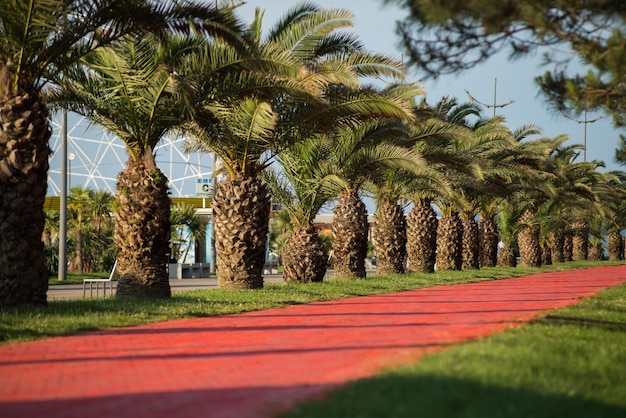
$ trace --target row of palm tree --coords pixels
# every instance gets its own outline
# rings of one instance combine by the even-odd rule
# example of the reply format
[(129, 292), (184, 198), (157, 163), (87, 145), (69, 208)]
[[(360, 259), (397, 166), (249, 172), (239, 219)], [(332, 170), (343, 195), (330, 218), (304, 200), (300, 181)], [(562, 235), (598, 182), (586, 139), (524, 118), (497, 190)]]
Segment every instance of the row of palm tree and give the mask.
[[(535, 265), (541, 220), (560, 215), (567, 226), (601, 212), (620, 225), (620, 202), (611, 207), (601, 205), (601, 189), (609, 196), (622, 185), (619, 179), (597, 172), (600, 163), (575, 163), (576, 147), (563, 147), (564, 138), (527, 140), (538, 132), (531, 126), (512, 133), (500, 118), (485, 119), (477, 106), (445, 98), (434, 106), (419, 100), (423, 94), (419, 86), (404, 82), (402, 62), (368, 51), (347, 29), (352, 24), (353, 14), (343, 9), (325, 10), (307, 2), (296, 6), (265, 32), (262, 11), (247, 26), (237, 19), (233, 7), (189, 2), (158, 3), (136, 0), (65, 1), (41, 0), (0, 12), (0, 31), (6, 38), (0, 49), (0, 146), (0, 171), (0, 191), (5, 198), (0, 208), (3, 242), (0, 253), (0, 307), (45, 303), (46, 285), (38, 268), (38, 244), (26, 255), (25, 244), (40, 241), (49, 131), (47, 114), (49, 104), (81, 114), (124, 140), (129, 158), (117, 181), (115, 228), (119, 272), (118, 297), (166, 298), (171, 295), (165, 261), (172, 232), (167, 178), (155, 163), (154, 149), (163, 136), (174, 131), (188, 137), (188, 149), (218, 154), (224, 180), (218, 183), (212, 205), (215, 222), (218, 287), (225, 289), (252, 289), (261, 287), (271, 200), (279, 201), (288, 213), (295, 230), (284, 252), (286, 282), (321, 281), (325, 273), (327, 253), (311, 221), (326, 203), (335, 202), (332, 247), (336, 278), (364, 278), (369, 228), (363, 194), (373, 194), (377, 203), (375, 240), (381, 273), (403, 273), (406, 259), (411, 270), (476, 268), (494, 264), (497, 216), (523, 214), (507, 222), (524, 225), (516, 240), (506, 238), (511, 249), (518, 241), (523, 264)], [(373, 78), (388, 80), (384, 89), (364, 83)], [(35, 31), (28, 17), (35, 13), (42, 32)], [(412, 203), (411, 213), (404, 219), (404, 202)], [(432, 205), (438, 206), (442, 218), (438, 220)], [(59, 50), (47, 51), (46, 41)], [(24, 69), (28, 58), (33, 69)]]
[[(104, 86), (115, 78), (115, 67), (123, 72), (123, 64), (112, 56), (108, 70), (101, 53), (121, 48), (125, 39), (132, 39), (141, 44), (141, 38), (155, 34), (195, 32), (221, 37), (240, 49), (242, 28), (230, 11), (217, 7), (184, 1), (114, 0), (9, 0), (4, 2), (0, 14), (0, 193), (0, 308), (27, 305), (45, 305), (48, 284), (43, 245), (41, 238), (44, 227), (43, 207), (47, 186), (50, 129), (48, 89), (58, 83), (71, 82), (69, 77), (77, 74), (73, 67), (83, 67), (92, 61), (91, 74), (104, 73), (104, 77), (89, 79), (94, 83)], [(130, 171), (121, 176), (122, 191), (137, 184), (133, 179), (126, 180), (133, 171), (147, 174), (139, 183), (152, 179), (153, 189), (166, 192), (166, 184), (150, 162), (151, 144), (143, 141), (153, 141), (155, 133), (151, 130), (126, 137), (131, 157)], [(170, 209), (157, 206), (139, 222), (146, 232), (169, 227), (163, 215)], [(128, 241), (117, 239), (118, 243), (138, 250), (139, 256), (156, 261), (156, 253), (162, 253), (168, 240), (155, 233), (155, 250), (142, 248)], [(150, 272), (147, 276), (160, 278), (147, 280), (148, 287), (165, 276), (164, 267), (156, 268), (143, 263)], [(118, 84), (100, 93), (105, 96), (132, 86)], [(129, 117), (139, 119), (151, 113), (148, 108), (146, 112), (126, 113)], [(111, 104), (105, 111), (111, 115), (123, 110)], [(146, 87), (152, 94), (159, 88), (158, 82)], [(100, 109), (95, 107), (88, 110), (95, 120)], [(154, 73), (169, 76), (160, 64)], [(158, 285), (160, 295), (168, 295), (170, 290)], [(119, 196), (121, 208), (126, 208), (128, 202)], [(124, 233), (126, 224), (118, 221), (117, 226)], [(164, 120), (171, 120), (175, 117), (168, 113)], [(159, 208), (164, 212), (160, 216), (156, 213)], [(129, 215), (135, 220), (143, 216)], [(131, 205), (137, 210), (140, 204)], [(123, 213), (117, 217), (124, 219)], [(150, 102), (142, 104), (149, 107)]]
[[(86, 273), (109, 271), (113, 268), (117, 253), (113, 240), (115, 224), (112, 216), (115, 197), (105, 190), (93, 190), (79, 185), (70, 189), (68, 196), (67, 217), (67, 258), (68, 270), (79, 274)], [(208, 219), (204, 216), (197, 214), (194, 207), (184, 203), (177, 203), (172, 206), (170, 218), (172, 229), (171, 233), (170, 254), (174, 260), (186, 261), (190, 247), (204, 238)], [(60, 222), (60, 215), (58, 210), (46, 210), (43, 240), (46, 252), (46, 264), (49, 275), (57, 274), (58, 270), (58, 258)]]
[[(114, 222), (111, 215), (113, 208), (113, 195), (106, 191), (96, 191), (80, 186), (69, 189), (67, 208), (67, 256), (68, 270), (81, 274), (102, 271), (110, 271), (114, 264), (116, 251), (113, 241)], [(49, 210), (45, 212), (45, 225), (43, 237), (43, 241), (46, 254), (46, 262), (48, 274), (52, 275), (58, 272), (58, 259), (60, 220), (59, 211)]]
[[(606, 214), (620, 215), (605, 205), (609, 196), (621, 201), (621, 182), (615, 173), (602, 174), (597, 170), (602, 164), (596, 161), (588, 163), (574, 162), (581, 148), (577, 146), (564, 147), (567, 137), (528, 139), (540, 133), (535, 126), (525, 126), (512, 133), (499, 119), (483, 120), (478, 109), (469, 104), (457, 105), (454, 100), (444, 99), (428, 112), (432, 115), (437, 114), (436, 110), (444, 108), (454, 112), (452, 127), (446, 116), (433, 119), (419, 119), (415, 126), (429, 135), (420, 135), (413, 147), (428, 164), (418, 169), (400, 171), (396, 168), (377, 170), (360, 159), (359, 147), (345, 140), (328, 148), (323, 160), (326, 166), (348, 151), (358, 167), (364, 167), (363, 174), (356, 173), (354, 179), (370, 176), (369, 185), (378, 204), (374, 232), (380, 273), (403, 273), (404, 260), (408, 258), (410, 268), (415, 271), (432, 272), (436, 263), (439, 269), (469, 269), (495, 265), (499, 230), (508, 247), (502, 253), (500, 264), (515, 263), (515, 246), (521, 244), (522, 264), (535, 266), (540, 265), (539, 255), (548, 255), (545, 235), (558, 230), (565, 235), (575, 232), (580, 239), (581, 256), (576, 259), (587, 259), (587, 229), (576, 225), (585, 224), (581, 219), (604, 219), (604, 226), (619, 231), (624, 220), (607, 222)], [(308, 156), (323, 149), (324, 141), (319, 140), (305, 147), (301, 144), (282, 162), (283, 183), (278, 182), (276, 175), (268, 180), (275, 197), (293, 213), (292, 207), (308, 214), (309, 220), (323, 204), (323, 199), (305, 210), (306, 200), (288, 192), (295, 190), (308, 193), (322, 189), (324, 177), (319, 163), (311, 164)], [(359, 211), (345, 217), (343, 207), (339, 204), (335, 212), (334, 238), (341, 237), (342, 217), (350, 218), (346, 228), (356, 225), (362, 240), (366, 230)], [(394, 143), (404, 140), (410, 143), (411, 131), (395, 130), (392, 135)], [(406, 219), (399, 204), (402, 198), (412, 202), (413, 208)], [(342, 167), (350, 167), (350, 163), (343, 161), (331, 173), (342, 173)], [(315, 275), (303, 273), (301, 281), (324, 275), (320, 272)], [(361, 253), (353, 252), (353, 261), (365, 258), (361, 246)], [(543, 251), (538, 240), (540, 230), (544, 232)], [(438, 221), (432, 203), (437, 206), (442, 216)], [(367, 135), (362, 135), (363, 148), (367, 148)], [(299, 253), (312, 255), (310, 249), (303, 248)], [(291, 254), (286, 260), (286, 271), (290, 266)], [(336, 188), (331, 197), (341, 193), (341, 188)], [(359, 205), (358, 198), (353, 198), (353, 208)], [(294, 223), (300, 223), (297, 214), (292, 216)], [(467, 120), (468, 116), (475, 116), (474, 124)], [(456, 125), (469, 129), (451, 130)], [(334, 242), (333, 249), (344, 250)], [(597, 238), (603, 233), (596, 231)]]

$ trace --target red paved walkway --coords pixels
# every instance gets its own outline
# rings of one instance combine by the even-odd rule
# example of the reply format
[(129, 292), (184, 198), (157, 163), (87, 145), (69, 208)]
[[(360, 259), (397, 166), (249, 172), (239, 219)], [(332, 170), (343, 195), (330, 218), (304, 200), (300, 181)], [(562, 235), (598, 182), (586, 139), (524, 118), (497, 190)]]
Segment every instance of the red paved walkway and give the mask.
[(626, 265), (558, 273), (547, 273), (520, 278), (454, 286), (444, 286), (407, 292), (288, 307), (230, 316), (181, 320), (0, 347), (0, 417), (93, 418), (116, 417), (143, 418), (270, 417), (289, 408), (297, 401), (320, 394), (339, 384), (374, 373), (382, 367), (417, 358), (424, 353), (455, 343), (488, 335), (532, 319), (539, 312), (575, 303), (580, 297), (592, 295), (604, 288), (626, 282)]

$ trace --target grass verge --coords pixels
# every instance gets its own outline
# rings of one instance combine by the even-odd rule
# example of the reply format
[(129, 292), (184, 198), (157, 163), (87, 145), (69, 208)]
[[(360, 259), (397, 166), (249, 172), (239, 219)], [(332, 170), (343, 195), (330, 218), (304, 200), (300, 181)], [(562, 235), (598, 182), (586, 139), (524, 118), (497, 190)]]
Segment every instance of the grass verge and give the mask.
[(426, 356), (416, 363), (387, 371), (375, 377), (354, 382), (332, 393), (325, 399), (302, 405), (281, 417), (288, 418), (356, 417), (362, 418), (387, 417), (401, 418), (416, 417), (476, 418), (481, 417), (534, 418), (553, 417), (626, 417), (626, 285), (607, 289), (575, 306), (559, 309), (550, 314), (567, 320), (544, 319), (482, 339)]
[(0, 343), (10, 343), (115, 327), (121, 327), (188, 317), (200, 317), (249, 311), (309, 302), (400, 291), (442, 285), (448, 285), (522, 276), (541, 272), (567, 270), (609, 265), (621, 263), (586, 262), (561, 263), (540, 268), (492, 268), (473, 271), (452, 272), (448, 271), (431, 274), (412, 274), (393, 276), (374, 276), (361, 280), (330, 280), (323, 283), (314, 283), (298, 285), (270, 284), (259, 290), (239, 291), (205, 290), (175, 293), (170, 300), (143, 300), (108, 298), (50, 302), (46, 308), (29, 307), (0, 312)]
[(66, 279), (62, 281), (58, 280), (58, 276), (50, 276), (48, 279), (48, 285), (61, 285), (82, 284), (84, 279), (105, 279), (109, 277), (109, 273), (105, 272), (85, 273), (80, 274), (73, 272), (66, 272)]

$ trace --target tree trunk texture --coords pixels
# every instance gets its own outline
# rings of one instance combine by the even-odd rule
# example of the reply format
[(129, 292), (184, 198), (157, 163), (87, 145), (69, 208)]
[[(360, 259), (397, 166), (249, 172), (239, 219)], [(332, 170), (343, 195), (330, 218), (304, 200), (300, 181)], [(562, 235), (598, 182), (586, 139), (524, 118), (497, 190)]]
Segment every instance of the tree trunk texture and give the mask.
[(548, 243), (545, 243), (542, 247), (542, 265), (551, 265), (552, 263), (552, 253), (550, 247)]
[(437, 270), (461, 270), (462, 264), (462, 249), (463, 227), (458, 212), (455, 212), (450, 215), (443, 216), (439, 221), (437, 233), (437, 245), (436, 266)]
[(568, 229), (564, 235), (563, 254), (564, 260), (565, 262), (569, 262), (573, 261), (573, 236), (570, 230)]
[(480, 265), (479, 257), (480, 253), (479, 233), (478, 223), (473, 216), (471, 217), (467, 217), (462, 220), (463, 227), (462, 246), (462, 269), (467, 270), (472, 270), (479, 269)]
[(515, 254), (515, 250), (512, 248), (506, 247), (508, 248), (503, 248), (499, 250), (497, 264), (500, 267), (517, 267), (517, 259)]
[(497, 247), (499, 239), (498, 236), (498, 230), (496, 222), (494, 218), (482, 218), (478, 221), (479, 231), (479, 239), (480, 253), (479, 255), (480, 267), (495, 267), (497, 263), (497, 258), (498, 252)]
[(327, 270), (328, 255), (326, 250), (315, 226), (308, 226), (295, 231), (288, 243), (287, 243), (283, 252), (284, 271), (283, 278), (286, 283), (295, 283), (322, 282)]
[(591, 246), (589, 253), (589, 260), (596, 261), (600, 261), (604, 260), (604, 249), (601, 243), (598, 243), (598, 244)]
[(518, 242), (520, 254), (520, 261), (521, 265), (529, 267), (541, 267), (541, 247), (539, 237), (540, 229), (538, 225), (531, 224), (532, 220), (532, 213), (527, 211), (522, 216), (519, 222), (525, 225), (518, 234)]
[(556, 232), (551, 232), (548, 236), (548, 244), (550, 248), (552, 261), (554, 263), (562, 263), (565, 261), (564, 254), (564, 243), (565, 241), (563, 232), (558, 231)]
[(437, 242), (437, 235), (438, 221), (436, 213), (429, 202), (414, 202), (414, 205), (407, 218), (407, 243), (408, 265), (409, 270), (420, 273), (433, 273), (435, 269)]
[(171, 229), (170, 218), (170, 202), (168, 194), (168, 179), (156, 166), (152, 153), (148, 150), (144, 155), (136, 160), (129, 158), (125, 169), (117, 176), (117, 189), (118, 207), (116, 213), (115, 240), (118, 250), (117, 256), (119, 277), (116, 296), (121, 298), (128, 297), (147, 299), (165, 299), (171, 296), (166, 255), (169, 251)]
[(84, 265), (83, 242), (83, 233), (80, 227), (76, 232), (76, 253), (77, 269), (77, 273), (82, 274), (84, 273)]
[(17, 95), (6, 92), (0, 99), (0, 309), (29, 305), (44, 306), (47, 302), (46, 295), (48, 287), (48, 281), (42, 236), (44, 230), (45, 218), (43, 209), (47, 187), (50, 128), (47, 108), (37, 93), (18, 91)]
[(405, 271), (405, 260), (407, 256), (406, 246), (407, 238), (406, 218), (400, 205), (388, 202), (384, 202), (377, 210), (375, 222), (373, 226), (373, 233), (376, 256), (376, 274), (380, 275), (395, 274), (403, 274)]
[(334, 220), (332, 225), (334, 268), (334, 277), (340, 279), (366, 278), (365, 265), (365, 259), (367, 255), (368, 233), (368, 224), (366, 207), (356, 191), (349, 190), (341, 193), (339, 201), (334, 211)]
[(263, 281), (262, 272), (265, 261), (265, 255), (271, 205), (271, 199), (266, 186), (259, 178), (239, 178), (231, 179), (218, 183), (213, 201), (213, 208), (215, 219), (215, 235), (216, 243), (218, 288), (230, 290), (263, 288)]
[(571, 228), (573, 236), (572, 235), (573, 249), (573, 261), (580, 261), (588, 259), (589, 243), (589, 225), (585, 220), (580, 220), (572, 223)]
[(608, 245), (609, 261), (617, 261), (623, 259), (624, 245), (623, 239), (619, 231), (611, 231), (608, 236)]

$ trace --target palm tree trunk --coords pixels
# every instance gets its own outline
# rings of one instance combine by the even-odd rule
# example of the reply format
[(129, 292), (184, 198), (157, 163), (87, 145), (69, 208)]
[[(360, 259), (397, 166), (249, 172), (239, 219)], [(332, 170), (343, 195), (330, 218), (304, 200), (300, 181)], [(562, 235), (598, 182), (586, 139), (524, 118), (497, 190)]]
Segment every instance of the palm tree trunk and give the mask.
[(77, 273), (82, 274), (84, 273), (84, 265), (83, 242), (83, 234), (80, 225), (76, 233), (76, 249), (77, 269)]
[(482, 218), (478, 221), (479, 228), (480, 256), (480, 267), (495, 267), (497, 263), (497, 256), (498, 252), (497, 247), (499, 239), (498, 238), (498, 231), (497, 224), (494, 217)]
[(564, 261), (569, 262), (573, 261), (573, 236), (571, 232), (568, 227), (568, 230), (564, 233), (563, 253)]
[(472, 215), (464, 216), (462, 222), (463, 226), (462, 249), (462, 269), (467, 270), (474, 269), (479, 269), (479, 243), (478, 224)]
[(514, 249), (509, 247), (505, 248), (501, 248), (498, 254), (497, 265), (501, 267), (517, 267), (517, 261)]
[(367, 255), (368, 233), (368, 224), (366, 207), (355, 190), (346, 190), (341, 193), (339, 201), (334, 211), (334, 220), (332, 225), (333, 241), (334, 273), (334, 277), (340, 279), (366, 278), (365, 265), (365, 259)]
[(546, 242), (542, 247), (542, 265), (551, 265), (552, 263), (552, 255), (550, 247), (548, 243)]
[(573, 235), (573, 260), (577, 261), (588, 260), (589, 244), (589, 223), (583, 220), (580, 220), (572, 223), (571, 228)]
[(614, 261), (623, 260), (623, 250), (624, 246), (623, 239), (619, 231), (611, 231), (608, 236), (608, 246), (609, 260)]
[(287, 244), (283, 252), (284, 271), (283, 278), (286, 283), (296, 283), (319, 282), (323, 281), (327, 268), (328, 255), (326, 250), (315, 226), (308, 226), (296, 230)]
[(561, 263), (565, 261), (564, 254), (564, 241), (565, 243), (564, 234), (560, 231), (556, 231), (550, 233), (548, 237), (548, 244), (550, 248), (551, 254), (551, 258), (553, 263)]
[(265, 261), (266, 246), (269, 227), (269, 220), (271, 205), (271, 200), (266, 186), (260, 179), (251, 177), (243, 178), (239, 177), (218, 183), (212, 205), (215, 218), (215, 237), (216, 243), (218, 288), (229, 290), (263, 288), (263, 281), (262, 272)]
[(598, 261), (602, 261), (604, 258), (604, 249), (601, 243), (592, 246), (589, 252), (589, 260)]
[(532, 219), (533, 215), (530, 211), (526, 211), (521, 217), (520, 222), (524, 225), (518, 235), (518, 242), (520, 254), (520, 259), (521, 265), (528, 267), (541, 267), (541, 249), (539, 237), (540, 230), (538, 225), (533, 224)]
[(11, 307), (30, 305), (47, 305), (46, 295), (48, 287), (48, 281), (42, 237), (45, 221), (43, 209), (47, 186), (49, 148), (48, 143), (51, 133), (48, 117), (48, 110), (37, 93), (20, 91), (15, 95), (6, 90), (0, 99), (0, 310)]
[(126, 168), (118, 175), (117, 186), (118, 208), (116, 214), (115, 241), (118, 248), (117, 258), (119, 275), (117, 290), (117, 297), (131, 297), (147, 299), (163, 299), (171, 297), (171, 293), (166, 265), (171, 231), (170, 216), (170, 203), (168, 195), (168, 179), (156, 166), (152, 153), (149, 149), (143, 156), (137, 159), (129, 158)]
[(376, 272), (379, 275), (394, 274), (403, 274), (405, 271), (405, 262), (407, 254), (406, 248), (407, 238), (406, 218), (400, 205), (388, 202), (384, 202), (377, 210), (376, 219), (373, 228), (374, 241), (377, 259)]
[(437, 241), (437, 233), (438, 221), (436, 213), (432, 207), (430, 201), (425, 201), (421, 202), (414, 202), (414, 206), (407, 218), (407, 242), (408, 268), (412, 271), (423, 273), (433, 273), (435, 269)]
[(462, 264), (462, 249), (463, 227), (458, 212), (454, 212), (448, 215), (445, 215), (439, 220), (437, 234), (437, 245), (436, 266), (437, 270), (461, 270)]

